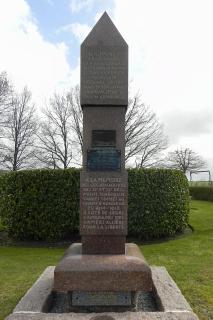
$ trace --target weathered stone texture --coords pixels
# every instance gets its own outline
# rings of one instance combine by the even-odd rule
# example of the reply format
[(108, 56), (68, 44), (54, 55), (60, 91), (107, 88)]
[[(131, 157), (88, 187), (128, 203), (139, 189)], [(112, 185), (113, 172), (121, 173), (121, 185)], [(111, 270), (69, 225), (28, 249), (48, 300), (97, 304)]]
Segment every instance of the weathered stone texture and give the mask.
[[(128, 179), (127, 173), (125, 170), (125, 117), (126, 107), (121, 107), (105, 106), (100, 108), (88, 106), (83, 107), (83, 169), (81, 173), (80, 184), (80, 233), (82, 237), (83, 249), (83, 253), (88, 254), (124, 254), (125, 248), (125, 237), (127, 233)], [(115, 132), (114, 138), (108, 141), (109, 146), (120, 152), (120, 170), (114, 171), (90, 171), (88, 167), (88, 151), (96, 150), (98, 144), (103, 144), (103, 139), (99, 141), (96, 133), (101, 131), (110, 132), (110, 137), (112, 137), (112, 132)], [(105, 145), (101, 148), (103, 152), (109, 149), (105, 140)]]
[(97, 255), (98, 254), (125, 254), (125, 246), (126, 236), (117, 236), (109, 235), (111, 236), (105, 235), (87, 235), (81, 237), (82, 247), (82, 253), (85, 254), (93, 254)]
[(94, 147), (92, 139), (93, 137), (93, 130), (116, 130), (116, 137), (115, 148), (121, 151), (121, 170), (124, 170), (125, 166), (125, 121), (126, 107), (124, 107), (109, 105), (111, 106), (104, 106), (100, 107), (94, 106), (85, 106), (83, 109), (83, 169), (87, 172), (87, 151)]
[(134, 244), (126, 245), (126, 255), (82, 255), (82, 244), (73, 244), (55, 269), (54, 282), (54, 290), (60, 292), (64, 292), (77, 290), (88, 291), (151, 291), (153, 287), (150, 268), (141, 254), (139, 248)]
[(108, 15), (105, 12), (84, 41), (81, 46), (81, 105), (128, 105), (128, 46), (112, 22)]
[(192, 311), (191, 307), (190, 306), (182, 294), (180, 290), (174, 281), (170, 276), (167, 271), (165, 267), (152, 267), (152, 276), (159, 303), (162, 310), (167, 312), (170, 311)]
[[(90, 174), (92, 173), (81, 172), (80, 195), (80, 235), (127, 235), (127, 192), (128, 194), (127, 185), (127, 173), (125, 172), (117, 174), (106, 173)], [(104, 254), (104, 247), (102, 252)]]

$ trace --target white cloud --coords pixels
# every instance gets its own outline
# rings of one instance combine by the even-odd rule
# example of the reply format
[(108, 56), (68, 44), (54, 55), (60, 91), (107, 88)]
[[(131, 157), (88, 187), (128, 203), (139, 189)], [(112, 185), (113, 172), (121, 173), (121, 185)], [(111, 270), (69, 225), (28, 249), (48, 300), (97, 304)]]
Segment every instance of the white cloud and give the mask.
[(41, 104), (46, 97), (53, 92), (68, 87), (77, 81), (75, 71), (72, 72), (67, 59), (68, 48), (63, 42), (59, 43), (52, 43), (45, 40), (40, 33), (35, 19), (32, 14), (29, 6), (25, 0), (9, 0), (5, 1), (0, 1), (0, 37), (1, 41), (0, 60), (0, 72), (6, 70), (15, 85), (20, 90), (25, 84), (32, 90), (34, 99)]
[(130, 50), (130, 76), (134, 78), (136, 83), (144, 92), (152, 105), (169, 109), (177, 107), (199, 108), (204, 105), (208, 107), (211, 103), (208, 98), (211, 91), (211, 85), (213, 78), (213, 43), (210, 41), (213, 27), (213, 22), (211, 13), (213, 9), (213, 4), (211, 0), (190, 0), (186, 1), (182, 0), (176, 0), (172, 1), (168, 0), (152, 0), (148, 1), (142, 0), (132, 0), (131, 2), (120, 0), (115, 0), (115, 6), (114, 15), (117, 26), (128, 42)]
[(58, 34), (62, 32), (70, 32), (74, 34), (74, 35), (78, 40), (81, 43), (85, 38), (88, 34), (90, 32), (91, 28), (89, 25), (85, 24), (77, 23), (72, 23), (74, 24), (70, 24), (60, 27), (57, 31)]
[[(198, 152), (209, 158), (213, 158), (213, 149), (209, 148), (213, 135), (213, 97), (212, 93), (213, 73), (213, 44), (212, 40), (213, 21), (212, 17), (213, 7), (213, 0), (148, 0), (134, 0), (130, 1), (120, 0), (114, 0), (113, 20), (129, 45), (130, 67), (130, 80), (133, 79), (133, 86), (141, 91), (145, 103), (151, 106), (163, 122), (171, 121), (165, 124), (168, 134), (178, 144), (194, 148)], [(204, 121), (208, 121), (208, 133), (205, 126)], [(170, 117), (173, 112), (174, 116)]]
[(70, 3), (70, 8), (73, 13), (78, 12), (84, 9), (91, 9), (92, 5), (94, 4), (94, 0), (71, 0)]
[(92, 28), (85, 24), (75, 23), (71, 25), (71, 29), (76, 38), (80, 41), (78, 42), (82, 42), (88, 34)]
[(212, 133), (213, 116), (213, 112), (209, 110), (205, 110), (205, 112), (201, 112), (197, 110), (193, 111), (194, 110), (184, 110), (186, 111), (180, 110), (171, 111), (167, 111), (162, 117), (167, 130), (170, 134), (170, 141), (173, 143), (178, 143), (179, 140), (186, 137), (197, 137), (202, 134), (203, 135), (207, 135)]

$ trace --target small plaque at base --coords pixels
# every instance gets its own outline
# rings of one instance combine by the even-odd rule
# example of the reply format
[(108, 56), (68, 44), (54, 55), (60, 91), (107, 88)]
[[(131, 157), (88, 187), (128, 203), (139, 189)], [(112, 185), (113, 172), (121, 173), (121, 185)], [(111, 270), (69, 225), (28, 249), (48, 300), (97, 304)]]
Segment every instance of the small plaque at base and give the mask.
[(83, 291), (73, 291), (72, 294), (72, 305), (75, 306), (131, 306), (132, 304), (132, 297), (131, 292), (103, 292)]

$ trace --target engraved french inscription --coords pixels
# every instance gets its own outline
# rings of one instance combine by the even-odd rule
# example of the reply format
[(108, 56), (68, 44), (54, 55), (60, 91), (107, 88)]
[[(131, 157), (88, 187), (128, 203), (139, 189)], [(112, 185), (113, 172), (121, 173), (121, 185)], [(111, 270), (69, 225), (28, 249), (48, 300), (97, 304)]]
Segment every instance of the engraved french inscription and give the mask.
[(107, 178), (99, 177), (101, 178), (93, 178), (89, 177), (84, 180), (81, 184), (81, 201), (82, 205), (81, 228), (81, 234), (126, 234), (127, 224), (126, 218), (127, 202), (127, 186), (125, 182), (120, 178), (115, 178), (111, 177)]
[(81, 88), (83, 95), (83, 100), (90, 102), (95, 101), (103, 102), (117, 100), (122, 100), (126, 97), (128, 73), (126, 59), (126, 51), (123, 50), (123, 48), (105, 47), (87, 47), (85, 51), (82, 54), (81, 79)]

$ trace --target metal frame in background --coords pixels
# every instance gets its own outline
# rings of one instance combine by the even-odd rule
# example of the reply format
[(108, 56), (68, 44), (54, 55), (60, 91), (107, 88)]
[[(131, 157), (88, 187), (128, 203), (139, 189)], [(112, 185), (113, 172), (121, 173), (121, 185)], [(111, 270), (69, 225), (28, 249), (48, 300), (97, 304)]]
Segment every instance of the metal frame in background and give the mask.
[(190, 171), (190, 183), (192, 180), (192, 174), (203, 173), (208, 173), (209, 174), (209, 178), (208, 183), (210, 185), (212, 185), (211, 173), (210, 170), (194, 170)]

